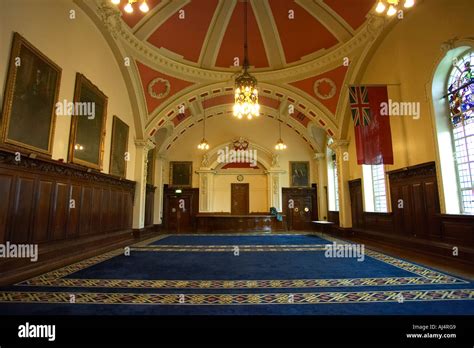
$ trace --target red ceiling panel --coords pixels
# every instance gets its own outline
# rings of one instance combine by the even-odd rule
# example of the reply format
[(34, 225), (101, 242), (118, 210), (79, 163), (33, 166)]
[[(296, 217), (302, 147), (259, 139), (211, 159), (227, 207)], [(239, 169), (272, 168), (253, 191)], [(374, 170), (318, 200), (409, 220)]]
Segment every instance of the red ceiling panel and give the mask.
[[(165, 101), (173, 95), (177, 93), (185, 88), (190, 86), (195, 83), (183, 80), (164, 74), (153, 69), (143, 64), (138, 61), (136, 61), (142, 84), (143, 90), (144, 95), (146, 100), (147, 108), (149, 114), (153, 113), (153, 111)], [(161, 99), (157, 99), (150, 96), (148, 92), (148, 87), (151, 81), (156, 78), (161, 78), (169, 81), (170, 86), (168, 95)], [(158, 83), (154, 86), (156, 93), (164, 92), (166, 90), (166, 86), (162, 83)]]
[[(241, 67), (243, 63), (244, 26), (243, 21), (244, 9), (244, 5), (242, 2), (238, 2), (231, 18), (224, 36), (216, 62), (216, 66), (227, 68), (233, 66), (234, 57), (239, 57)], [(248, 44), (250, 65), (260, 69), (269, 66), (263, 42), (257, 22), (252, 8), (249, 3), (248, 10)]]
[[(342, 89), (344, 80), (348, 67), (342, 66), (327, 72), (320, 75), (309, 78), (302, 80), (290, 83), (292, 85), (302, 90), (316, 99), (325, 106), (334, 114), (336, 113), (337, 106), (341, 89)], [(336, 87), (335, 95), (328, 99), (323, 99), (317, 96), (314, 90), (314, 85), (316, 81), (323, 78), (327, 78), (333, 81)], [(323, 82), (319, 86), (319, 90), (322, 95), (327, 95), (332, 86), (327, 83)]]
[[(304, 9), (293, 1), (283, 0), (268, 0), (275, 20), (287, 63), (291, 63), (299, 60), (304, 56), (325, 48), (327, 49), (338, 43), (338, 40), (333, 36), (331, 32)], [(289, 19), (290, 11), (294, 14), (294, 19)]]
[(187, 5), (183, 7), (184, 13), (184, 18), (180, 19), (180, 13), (176, 12), (148, 38), (148, 42), (159, 48), (163, 47), (182, 56), (186, 59), (193, 62), (198, 62), (203, 44), (219, 0), (207, 0), (205, 1), (192, 1)]
[(362, 25), (366, 21), (366, 16), (371, 9), (375, 4), (377, 0), (323, 0), (328, 5), (349, 24), (352, 28), (356, 29)]

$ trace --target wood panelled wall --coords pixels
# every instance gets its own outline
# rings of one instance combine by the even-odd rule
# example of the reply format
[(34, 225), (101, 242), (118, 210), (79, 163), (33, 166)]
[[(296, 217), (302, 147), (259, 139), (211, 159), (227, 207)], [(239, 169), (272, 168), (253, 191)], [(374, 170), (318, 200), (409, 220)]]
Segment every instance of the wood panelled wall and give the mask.
[(442, 253), (446, 256), (452, 256), (452, 246), (458, 246), (460, 250), (460, 258), (469, 261), (474, 261), (474, 216), (441, 214), (440, 209), (435, 162), (430, 162), (394, 171), (388, 172), (392, 213), (383, 213), (363, 212), (362, 205), (362, 188), (360, 179), (349, 182), (351, 198), (353, 229), (358, 235), (375, 237), (378, 241), (386, 241), (409, 247), (417, 247), (433, 253)]
[(16, 161), (14, 153), (0, 150), (0, 242), (10, 241), (17, 243), (45, 243), (96, 235), (123, 230), (131, 230), (135, 183), (127, 180), (121, 180), (105, 174), (89, 172), (84, 168), (79, 166), (61, 163), (56, 161), (21, 157), (21, 161)]
[(154, 213), (154, 199), (156, 186), (155, 188), (153, 185), (147, 184), (146, 187), (145, 209), (145, 224), (144, 222), (145, 227), (148, 227), (153, 225)]

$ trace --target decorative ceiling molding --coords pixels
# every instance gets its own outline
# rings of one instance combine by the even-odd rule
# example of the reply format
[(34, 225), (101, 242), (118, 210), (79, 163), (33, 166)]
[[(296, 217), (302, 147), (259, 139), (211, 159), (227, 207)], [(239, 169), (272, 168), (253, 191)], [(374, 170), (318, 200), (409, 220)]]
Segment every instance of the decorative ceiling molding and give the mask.
[(296, 0), (295, 2), (302, 7), (309, 13), (314, 17), (328, 29), (340, 42), (346, 42), (354, 36), (354, 30), (349, 26), (347, 22), (343, 19), (333, 10), (326, 4), (320, 0), (314, 1)]
[(268, 2), (259, 0), (250, 0), (251, 4), (256, 16), (257, 23), (259, 27), (269, 64), (272, 69), (282, 69), (286, 63), (284, 51), (282, 46), (277, 27), (271, 14), (271, 9)]
[(208, 30), (208, 32), (204, 41), (199, 61), (199, 65), (203, 68), (210, 69), (214, 67), (225, 32), (237, 2), (237, 0), (220, 0)]

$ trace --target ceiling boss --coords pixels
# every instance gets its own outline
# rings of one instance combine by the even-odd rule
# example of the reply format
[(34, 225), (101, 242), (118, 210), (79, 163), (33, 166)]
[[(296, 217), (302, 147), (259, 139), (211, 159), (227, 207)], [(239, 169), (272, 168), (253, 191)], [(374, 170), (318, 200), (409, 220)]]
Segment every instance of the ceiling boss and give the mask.
[(244, 117), (251, 119), (259, 116), (259, 111), (260, 107), (258, 103), (258, 96), (257, 81), (255, 77), (251, 75), (248, 71), (249, 66), (248, 51), (247, 28), (247, 11), (248, 3), (246, 0), (244, 3), (244, 57), (243, 70), (242, 74), (235, 79), (235, 101), (233, 109), (233, 115), (241, 120)]

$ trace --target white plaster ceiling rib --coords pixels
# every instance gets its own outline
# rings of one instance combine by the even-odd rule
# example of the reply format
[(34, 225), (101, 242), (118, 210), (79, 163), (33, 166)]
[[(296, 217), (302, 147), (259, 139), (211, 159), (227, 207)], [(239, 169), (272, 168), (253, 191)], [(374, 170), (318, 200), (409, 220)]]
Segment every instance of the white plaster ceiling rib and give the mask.
[[(188, 132), (182, 133), (183, 130), (191, 128), (196, 130), (195, 126), (203, 121), (203, 113), (193, 115), (184, 120), (176, 126), (170, 120), (161, 127), (162, 128), (173, 125), (173, 132), (167, 139), (167, 141), (163, 144), (163, 148), (165, 148), (171, 143), (175, 142), (174, 139), (179, 140), (180, 136), (185, 136)], [(281, 122), (285, 125), (289, 125), (289, 128), (294, 131), (296, 136), (306, 143), (305, 138), (315, 150), (321, 150), (319, 144), (315, 142), (310, 131), (310, 127), (311, 123), (306, 127), (293, 117), (282, 115), (281, 118)], [(233, 104), (220, 104), (206, 109), (206, 118), (228, 117), (232, 117), (230, 111)], [(276, 128), (278, 124), (279, 111), (270, 107), (262, 105), (261, 109), (263, 114), (259, 117), (267, 117), (272, 119), (275, 123)]]
[(272, 69), (281, 69), (286, 65), (285, 54), (282, 46), (277, 27), (274, 20), (271, 9), (267, 0), (264, 1), (260, 0), (249, 0), (253, 9), (263, 42), (266, 54), (269, 64)]
[(216, 62), (220, 47), (227, 28), (238, 0), (219, 0), (219, 2), (207, 32), (201, 51), (199, 59), (199, 66), (206, 69), (210, 69), (214, 67)]
[(144, 16), (140, 20), (132, 29), (135, 33), (138, 30), (143, 26), (153, 17), (159, 12), (161, 11), (163, 7), (167, 6), (169, 3), (173, 1), (174, 0), (162, 0), (155, 6)]
[(324, 0), (315, 0), (311, 1), (305, 0), (295, 0), (295, 2), (306, 10), (310, 14), (315, 18), (323, 25), (341, 42), (346, 42), (354, 36), (354, 31), (346, 21), (341, 17), (329, 6), (322, 1)]
[(167, 2), (164, 6), (160, 7), (160, 10), (153, 15), (148, 15), (144, 18), (148, 18), (138, 29), (134, 31), (134, 34), (139, 40), (146, 41), (149, 37), (152, 34), (164, 23), (173, 15), (177, 13), (180, 9), (187, 5), (192, 0), (174, 0)]
[[(316, 99), (309, 96), (305, 93), (296, 89), (283, 84), (278, 85), (259, 82), (260, 95), (270, 97), (272, 96), (264, 92), (267, 90), (284, 95), (294, 100), (295, 108), (303, 112), (312, 122), (320, 119), (326, 124), (326, 128), (329, 128), (335, 135), (337, 126), (334, 117), (330, 111)], [(154, 129), (159, 121), (172, 110), (176, 109), (178, 105), (187, 104), (189, 99), (193, 97), (213, 90), (220, 89), (224, 90), (232, 86), (226, 82), (219, 82), (221, 83), (197, 86), (191, 86), (171, 98), (157, 108), (149, 117), (146, 127), (145, 133), (148, 134)], [(317, 116), (316, 120), (309, 113), (310, 109)], [(305, 105), (305, 108), (299, 108), (299, 104)], [(220, 94), (233, 94), (232, 90), (230, 92)], [(279, 97), (273, 97), (275, 100)]]

